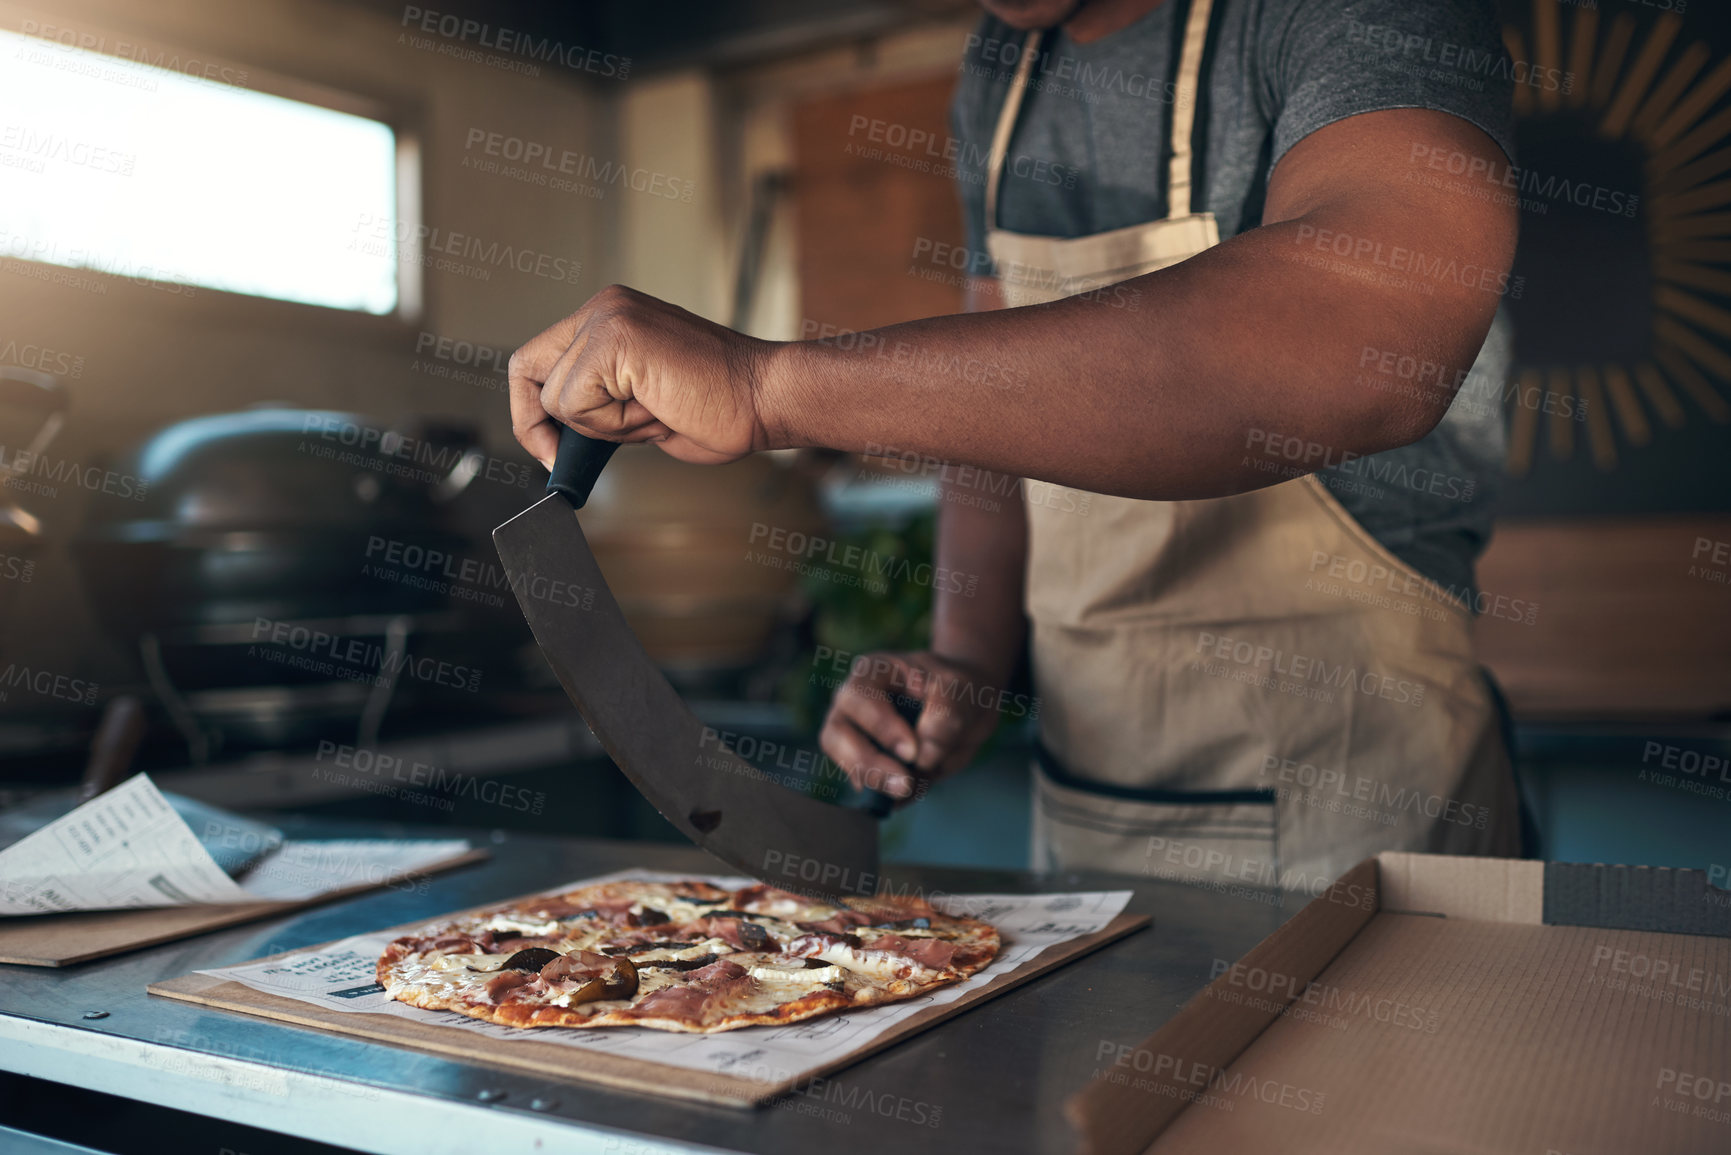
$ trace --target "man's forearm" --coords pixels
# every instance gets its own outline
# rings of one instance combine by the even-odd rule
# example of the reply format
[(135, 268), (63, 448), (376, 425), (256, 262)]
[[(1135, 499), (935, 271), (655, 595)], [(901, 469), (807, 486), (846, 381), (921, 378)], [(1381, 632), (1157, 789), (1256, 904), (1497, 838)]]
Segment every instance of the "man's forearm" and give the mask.
[[(992, 687), (1003, 689), (1016, 669), (1027, 629), (1023, 601), (1027, 552), (1027, 516), (1019, 477), (987, 471), (946, 470), (942, 476), (936, 535), (935, 563), (946, 572), (963, 575), (960, 591), (951, 583), (935, 592), (931, 648), (939, 656), (970, 669)], [(964, 309), (971, 314), (1003, 308), (1002, 289), (992, 277), (971, 277), (964, 294)]]
[(777, 347), (768, 362), (775, 389), (798, 399), (789, 440), (857, 452), (873, 441), (1099, 492), (1161, 500), (1221, 496), (1283, 479), (1244, 465), (1253, 430), (1319, 445), (1332, 455), (1372, 453), (1417, 438), (1439, 414), (1390, 401), (1401, 396), (1357, 384), (1360, 350), (1393, 348), (1439, 364), (1469, 366), (1494, 311), (1495, 297), (1484, 302), (1482, 323), (1452, 342), (1426, 331), (1420, 302), (1386, 301), (1387, 290), (1306, 265), (1298, 221), (1251, 232), (1181, 265), (1128, 282), (1136, 308), (1115, 308), (1097, 299), (1072, 299), (1029, 308), (925, 319), (876, 331), (870, 345), (805, 342)]
[[(843, 342), (799, 342), (769, 347), (758, 373), (772, 435), (779, 443), (859, 450), (876, 441), (1004, 472), (1127, 497), (1171, 499), (1223, 496), (1291, 477), (1255, 467), (1246, 449), (1269, 437), (1317, 449), (1295, 462), (1303, 470), (1411, 442), (1439, 420), (1453, 394), (1414, 398), (1360, 366), (1367, 347), (1463, 370), (1471, 365), (1498, 303), (1497, 285), (1512, 255), (1513, 232), (1487, 228), (1458, 194), (1426, 192), (1361, 197), (1299, 194), (1291, 219), (1243, 234), (1182, 264), (1124, 283), (1130, 307), (1113, 307), (1123, 296), (1091, 295), (1028, 308), (921, 319)], [(1463, 264), (1483, 268), (1490, 278), (1459, 276)], [(1417, 252), (1430, 272), (1413, 271)], [(1390, 269), (1393, 252), (1406, 270)]]
[(1002, 690), (1015, 670), (1025, 634), (1023, 595), (1027, 545), (1026, 515), (1018, 479), (983, 471), (970, 475), (965, 483), (959, 478), (945, 481), (938, 514), (936, 564), (939, 571), (954, 577), (938, 587), (934, 598), (932, 650), (939, 656), (966, 667), (991, 686)]

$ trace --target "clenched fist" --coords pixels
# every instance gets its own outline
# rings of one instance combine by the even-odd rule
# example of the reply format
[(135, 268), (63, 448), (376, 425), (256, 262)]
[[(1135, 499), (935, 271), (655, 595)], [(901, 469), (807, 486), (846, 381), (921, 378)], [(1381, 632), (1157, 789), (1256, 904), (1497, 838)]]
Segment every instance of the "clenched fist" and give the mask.
[(768, 343), (731, 331), (665, 302), (624, 287), (611, 286), (592, 297), (581, 309), (529, 341), (512, 356), (508, 369), (514, 435), (530, 454), (551, 470), (557, 450), (560, 423), (594, 438), (619, 442), (653, 442), (677, 459), (700, 464), (724, 463), (776, 445), (760, 394), (761, 369)]

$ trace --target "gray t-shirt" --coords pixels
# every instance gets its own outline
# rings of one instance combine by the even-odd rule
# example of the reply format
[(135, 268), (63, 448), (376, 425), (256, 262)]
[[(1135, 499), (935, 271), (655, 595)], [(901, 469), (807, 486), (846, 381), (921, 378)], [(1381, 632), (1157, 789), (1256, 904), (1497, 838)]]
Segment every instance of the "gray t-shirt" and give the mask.
[[(1214, 212), (1223, 240), (1260, 224), (1268, 181), (1277, 162), (1306, 135), (1349, 116), (1384, 109), (1423, 108), (1448, 112), (1477, 125), (1512, 157), (1511, 85), (1564, 85), (1557, 73), (1512, 63), (1503, 48), (1493, 0), (1216, 0), (1196, 114), (1193, 210)], [(1046, 32), (1010, 145), (1000, 194), (998, 226), (1013, 232), (1064, 237), (1090, 235), (1165, 217), (1169, 126), (1187, 0), (1167, 0), (1134, 24), (1091, 44), (1077, 44), (1060, 30)], [(1392, 553), (1467, 601), (1473, 596), (1473, 561), (1488, 540), (1506, 443), (1501, 405), (1512, 350), (1504, 310), (1443, 422), (1418, 443), (1323, 470), (1320, 476), (1348, 511)], [(985, 267), (984, 178), (987, 150), (1026, 36), (988, 15), (968, 42), (951, 111), (968, 242), (976, 267)], [(1365, 350), (1361, 358), (1387, 368), (1386, 353), (1404, 373), (1403, 350)], [(1417, 364), (1412, 391), (1434, 390), (1439, 375)], [(1289, 467), (1258, 445), (1248, 448), (1272, 470)]]

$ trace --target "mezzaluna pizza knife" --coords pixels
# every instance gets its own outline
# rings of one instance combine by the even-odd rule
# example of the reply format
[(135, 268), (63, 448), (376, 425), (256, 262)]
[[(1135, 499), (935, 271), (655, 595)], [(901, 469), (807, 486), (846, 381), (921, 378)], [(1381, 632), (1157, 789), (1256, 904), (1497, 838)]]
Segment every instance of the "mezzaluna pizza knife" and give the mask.
[(511, 587), (538, 643), (569, 697), (611, 758), (658, 811), (700, 847), (734, 867), (771, 884), (828, 898), (874, 893), (878, 887), (878, 832), (875, 818), (864, 810), (830, 804), (776, 783), (721, 744), (690, 710), (641, 646), (608, 587), (576, 517), (617, 445), (587, 437), (563, 427), (546, 497), (494, 530), (494, 541)]

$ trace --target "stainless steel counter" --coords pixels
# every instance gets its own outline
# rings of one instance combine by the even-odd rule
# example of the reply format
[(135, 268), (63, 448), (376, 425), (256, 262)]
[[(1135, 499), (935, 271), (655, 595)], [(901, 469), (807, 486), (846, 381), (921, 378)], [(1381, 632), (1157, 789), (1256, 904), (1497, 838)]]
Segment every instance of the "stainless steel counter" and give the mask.
[[(1166, 882), (1082, 875), (1041, 878), (1021, 873), (909, 868), (889, 870), (892, 879), (955, 892), (1135, 888), (1129, 910), (1154, 915), (1156, 925), (756, 1111), (703, 1106), (519, 1074), (147, 996), (148, 982), (406, 922), (627, 866), (715, 872), (719, 864), (692, 848), (481, 833), (494, 858), (405, 890), (386, 889), (323, 908), (63, 970), (0, 966), (0, 1069), (363, 1151), (423, 1155), (478, 1151), (608, 1152), (617, 1155), (713, 1150), (809, 1155), (813, 1152), (1061, 1152), (1073, 1146), (1061, 1104), (1090, 1078), (1110, 1046), (1141, 1040), (1208, 981), (1214, 960), (1235, 960), (1299, 907)], [(375, 834), (347, 827), (295, 830), (296, 836)]]

